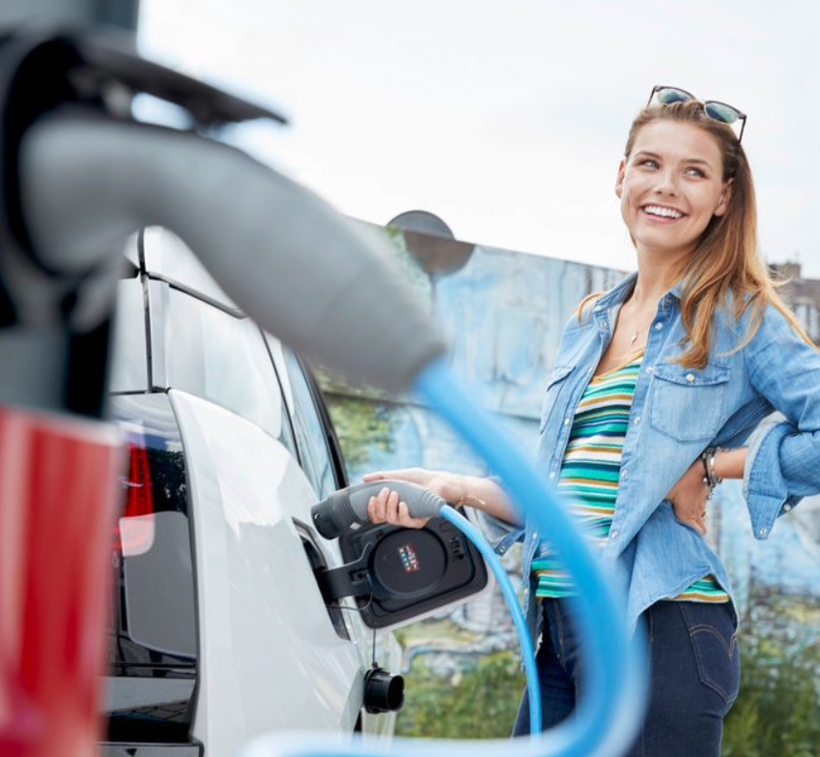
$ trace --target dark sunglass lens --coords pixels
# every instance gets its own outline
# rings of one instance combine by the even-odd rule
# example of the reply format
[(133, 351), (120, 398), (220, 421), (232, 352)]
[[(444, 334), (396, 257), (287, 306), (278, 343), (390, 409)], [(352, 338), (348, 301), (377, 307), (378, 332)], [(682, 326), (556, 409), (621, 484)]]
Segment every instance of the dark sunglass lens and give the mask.
[(658, 90), (657, 96), (660, 102), (666, 105), (669, 105), (678, 102), (685, 102), (694, 99), (692, 95), (685, 91), (678, 89), (668, 87)]
[(703, 105), (708, 116), (715, 120), (728, 124), (731, 124), (738, 120), (740, 114), (738, 110), (732, 107), (722, 103), (712, 101), (708, 101)]

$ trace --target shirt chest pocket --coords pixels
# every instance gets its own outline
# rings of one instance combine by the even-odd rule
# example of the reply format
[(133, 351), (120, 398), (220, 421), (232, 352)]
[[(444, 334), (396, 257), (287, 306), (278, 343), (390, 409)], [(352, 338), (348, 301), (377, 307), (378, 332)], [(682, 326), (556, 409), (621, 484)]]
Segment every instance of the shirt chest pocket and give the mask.
[(558, 398), (568, 382), (566, 380), (575, 368), (575, 365), (561, 365), (555, 367), (547, 389), (541, 416), (539, 431), (543, 432), (550, 420), (550, 418), (556, 407)]
[(674, 364), (662, 363), (654, 366), (651, 393), (650, 421), (654, 429), (681, 442), (708, 442), (714, 438), (722, 425), (730, 370), (726, 366), (711, 364), (701, 369), (689, 368)]

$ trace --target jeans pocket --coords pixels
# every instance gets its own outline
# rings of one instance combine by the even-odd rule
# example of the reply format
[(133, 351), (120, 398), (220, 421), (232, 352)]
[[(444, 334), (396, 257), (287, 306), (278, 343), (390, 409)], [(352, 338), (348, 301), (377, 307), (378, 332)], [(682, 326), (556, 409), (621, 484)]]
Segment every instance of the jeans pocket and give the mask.
[(737, 698), (740, 682), (740, 657), (736, 627), (731, 607), (728, 603), (714, 604), (678, 602), (687, 626), (696, 662), (701, 683), (716, 692), (721, 697), (727, 712)]

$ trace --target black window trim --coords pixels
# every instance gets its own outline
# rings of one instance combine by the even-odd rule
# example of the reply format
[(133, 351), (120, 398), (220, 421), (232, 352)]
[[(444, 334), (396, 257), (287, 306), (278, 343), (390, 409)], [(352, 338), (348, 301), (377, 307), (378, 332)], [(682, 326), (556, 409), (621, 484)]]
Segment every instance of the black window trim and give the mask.
[(323, 394), (316, 378), (309, 366), (298, 354), (292, 351), (294, 356), (304, 375), (315, 407), (324, 431), (325, 439), (338, 489), (345, 488), (348, 484), (347, 472), (337, 435), (329, 414)]

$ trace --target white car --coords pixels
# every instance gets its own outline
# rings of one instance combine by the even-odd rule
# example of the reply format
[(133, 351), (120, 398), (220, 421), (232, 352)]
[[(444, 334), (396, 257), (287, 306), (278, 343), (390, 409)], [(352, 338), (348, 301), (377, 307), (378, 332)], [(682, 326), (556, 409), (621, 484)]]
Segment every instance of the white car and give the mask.
[[(398, 672), (397, 648), (389, 632), (370, 630), (362, 619), (376, 607), (367, 599), (322, 594), (322, 577), (332, 570), (343, 577), (345, 563), (338, 543), (321, 538), (312, 525), (310, 507), (346, 483), (343, 463), (320, 393), (298, 357), (244, 316), (179, 240), (159, 228), (141, 231), (128, 251), (128, 269), (120, 283), (112, 343), (111, 412), (125, 430), (129, 444), (129, 468), (122, 478), (126, 504), (112, 543), (114, 602), (110, 664), (104, 703), (108, 725), (101, 755), (171, 756), (232, 755), (253, 737), (285, 728), (390, 733), (395, 714), (370, 714), (367, 709), (390, 709), (365, 700), (365, 675), (371, 663), (373, 634), (378, 633), (379, 663)], [(488, 581), (481, 560), (449, 532), (444, 550), (454, 549), (452, 563), (473, 572), (454, 600), (481, 589)], [(402, 623), (430, 609), (429, 593), (415, 591), (414, 600), (394, 603)], [(373, 581), (375, 595), (390, 595), (393, 579), (380, 582), (360, 559), (352, 578)], [(370, 626), (389, 627), (389, 613), (382, 613)], [(356, 542), (345, 548), (358, 557)]]

